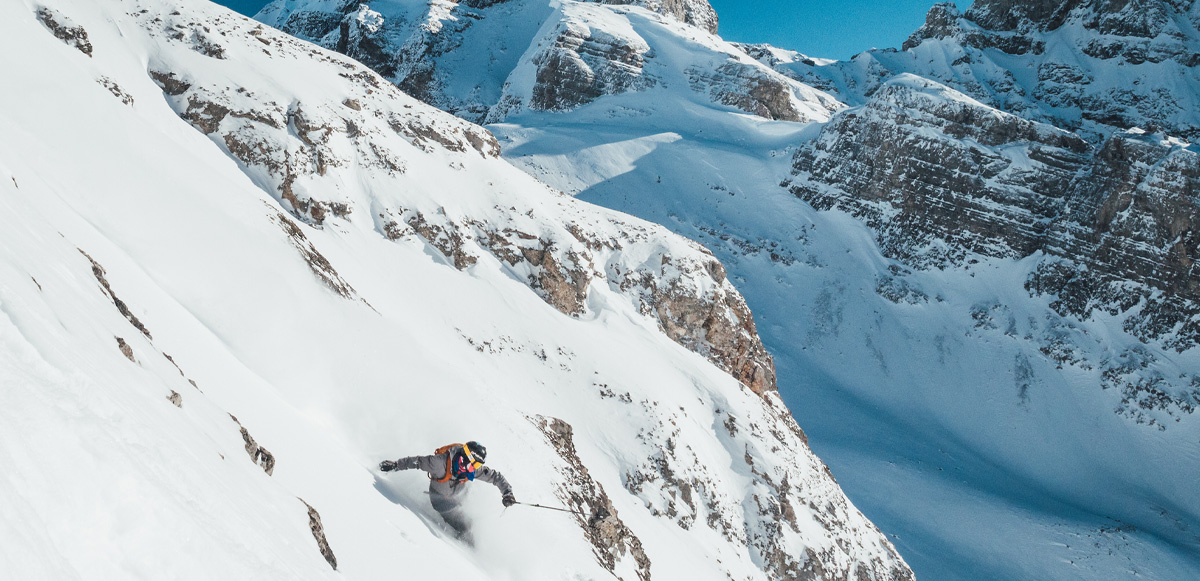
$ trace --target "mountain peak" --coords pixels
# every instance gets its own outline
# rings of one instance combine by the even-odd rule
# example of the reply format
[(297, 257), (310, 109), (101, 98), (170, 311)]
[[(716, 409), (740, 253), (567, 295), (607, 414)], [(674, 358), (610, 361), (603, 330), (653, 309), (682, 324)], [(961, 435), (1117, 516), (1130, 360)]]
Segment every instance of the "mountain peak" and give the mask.
[(953, 36), (959, 32), (958, 22), (962, 15), (955, 4), (951, 2), (942, 2), (931, 7), (926, 16), (926, 22), (906, 40), (902, 47), (903, 50), (908, 50), (918, 45), (925, 39), (939, 39)]

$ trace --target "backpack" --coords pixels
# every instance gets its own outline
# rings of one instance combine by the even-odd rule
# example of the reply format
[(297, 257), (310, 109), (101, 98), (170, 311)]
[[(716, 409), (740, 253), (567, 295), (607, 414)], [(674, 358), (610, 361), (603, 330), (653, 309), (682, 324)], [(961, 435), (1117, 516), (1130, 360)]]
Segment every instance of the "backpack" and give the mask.
[[(440, 479), (436, 479), (431, 476), (429, 477), (437, 482), (446, 482), (451, 480), (453, 472), (452, 467), (455, 454), (452, 453), (447, 456), (445, 476)], [(453, 443), (438, 448), (434, 451), (434, 455), (438, 455), (446, 453), (458, 448), (464, 448), (466, 445), (459, 443)]]

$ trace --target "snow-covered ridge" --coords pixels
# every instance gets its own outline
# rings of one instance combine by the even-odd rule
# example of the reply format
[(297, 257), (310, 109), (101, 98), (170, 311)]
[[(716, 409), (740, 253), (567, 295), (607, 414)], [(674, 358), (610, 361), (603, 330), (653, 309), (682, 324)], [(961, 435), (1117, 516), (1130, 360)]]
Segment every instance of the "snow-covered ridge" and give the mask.
[[(413, 576), (442, 575), (447, 564), (478, 578), (670, 578), (681, 570), (696, 578), (912, 577), (890, 543), (842, 494), (773, 390), (770, 362), (743, 301), (711, 254), (659, 226), (564, 197), (498, 158), (490, 133), (411, 99), (360, 65), (207, 4), (147, 1), (112, 4), (59, 0), (44, 5), (63, 35), (28, 5), (0, 7), (0, 37), (20, 44), (31, 58), (4, 62), (5, 79), (26, 90), (0, 94), (0, 127), (21, 139), (0, 141), (0, 205), (11, 226), (0, 230), (1, 454), (10, 470), (0, 488), (20, 517), (0, 520), (0, 569), (22, 578), (379, 578), (395, 576), (398, 562)], [(476, 551), (447, 539), (422, 493), (423, 476), (371, 472), (379, 459), (419, 453), (468, 437), (484, 441), (523, 501), (566, 504), (586, 518), (514, 506), (502, 515), (491, 490), (477, 490), (468, 504), (476, 519)]]
[[(328, 75), (342, 78), (341, 86), (305, 100), (300, 78), (286, 104), (280, 104), (280, 80), (264, 81), (233, 67), (187, 67), (195, 51), (180, 51), (175, 61), (165, 53), (150, 62), (150, 73), (180, 116), (220, 145), (250, 177), (299, 218), (318, 226), (333, 218), (355, 222), (391, 240), (415, 239), (433, 247), (458, 269), (473, 267), (485, 255), (489, 262), (479, 267), (507, 269), (560, 311), (575, 316), (588, 315), (589, 288), (595, 281), (627, 294), (637, 310), (655, 316), (669, 336), (710, 358), (758, 392), (775, 389), (771, 360), (755, 334), (753, 318), (711, 254), (695, 244), (664, 244), (662, 228), (631, 222), (561, 196), (550, 205), (541, 200), (554, 194), (533, 183), (482, 186), (467, 161), (497, 157), (500, 149), (489, 132), (412, 99), (361, 65), (319, 53), (295, 40), (245, 20), (224, 25), (206, 36), (244, 36), (269, 47), (244, 59), (303, 62), (315, 59), (327, 64)], [(197, 25), (181, 17), (150, 12), (140, 17), (152, 35), (193, 48), (178, 39), (199, 34)], [(204, 55), (229, 53), (217, 40), (206, 40)], [(440, 191), (423, 194), (415, 184), (436, 183)], [(444, 167), (458, 170), (459, 177), (446, 179)], [(431, 155), (442, 160), (431, 167), (427, 160)]]
[(950, 2), (931, 7), (925, 24), (904, 43), (902, 49), (873, 50), (831, 65), (810, 61), (772, 58), (769, 53), (759, 50), (762, 60), (794, 78), (833, 93), (847, 103), (860, 104), (891, 77), (906, 72), (939, 81), (999, 109), (1075, 131), (1095, 143), (1114, 133), (1134, 126), (1194, 140), (1200, 130), (1199, 102), (1200, 86), (1200, 5), (1192, 1), (1066, 2), (993, 0), (976, 2), (963, 14)]
[(262, 22), (360, 60), (415, 97), (472, 121), (500, 122), (523, 111), (569, 111), (608, 95), (646, 93), (675, 100), (682, 97), (707, 106), (730, 107), (766, 118), (796, 121), (823, 120), (841, 105), (835, 98), (795, 81), (747, 57), (741, 50), (715, 36), (716, 16), (704, 1), (602, 2), (513, 0), (495, 3), (418, 3), (410, 2), (334, 3), (323, 1), (270, 3), (256, 16)]

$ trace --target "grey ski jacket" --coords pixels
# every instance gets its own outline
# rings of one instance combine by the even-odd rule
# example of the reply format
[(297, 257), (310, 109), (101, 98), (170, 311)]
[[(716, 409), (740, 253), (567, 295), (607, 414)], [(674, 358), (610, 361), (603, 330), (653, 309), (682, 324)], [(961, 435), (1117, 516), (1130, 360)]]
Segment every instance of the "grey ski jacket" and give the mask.
[[(453, 450), (442, 454), (423, 456), (412, 456), (397, 460), (397, 470), (419, 469), (425, 471), (431, 478), (429, 489), (430, 493), (436, 495), (448, 498), (452, 498), (465, 493), (467, 481), (458, 482), (452, 479), (442, 482), (436, 481), (446, 476), (448, 459)], [(512, 487), (503, 475), (498, 471), (484, 465), (475, 471), (475, 479), (490, 483), (497, 487), (503, 495), (512, 495)]]

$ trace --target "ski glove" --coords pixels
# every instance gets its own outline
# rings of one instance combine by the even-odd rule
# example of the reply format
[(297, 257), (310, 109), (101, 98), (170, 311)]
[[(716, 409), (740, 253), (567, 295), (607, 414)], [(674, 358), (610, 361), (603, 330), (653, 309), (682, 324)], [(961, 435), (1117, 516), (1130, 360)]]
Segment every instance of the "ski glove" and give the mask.
[(399, 470), (399, 466), (397, 462), (390, 460), (385, 460), (380, 463), (379, 468), (380, 470), (385, 472)]
[(503, 495), (502, 503), (505, 507), (509, 507), (517, 503), (513, 494), (512, 493)]

